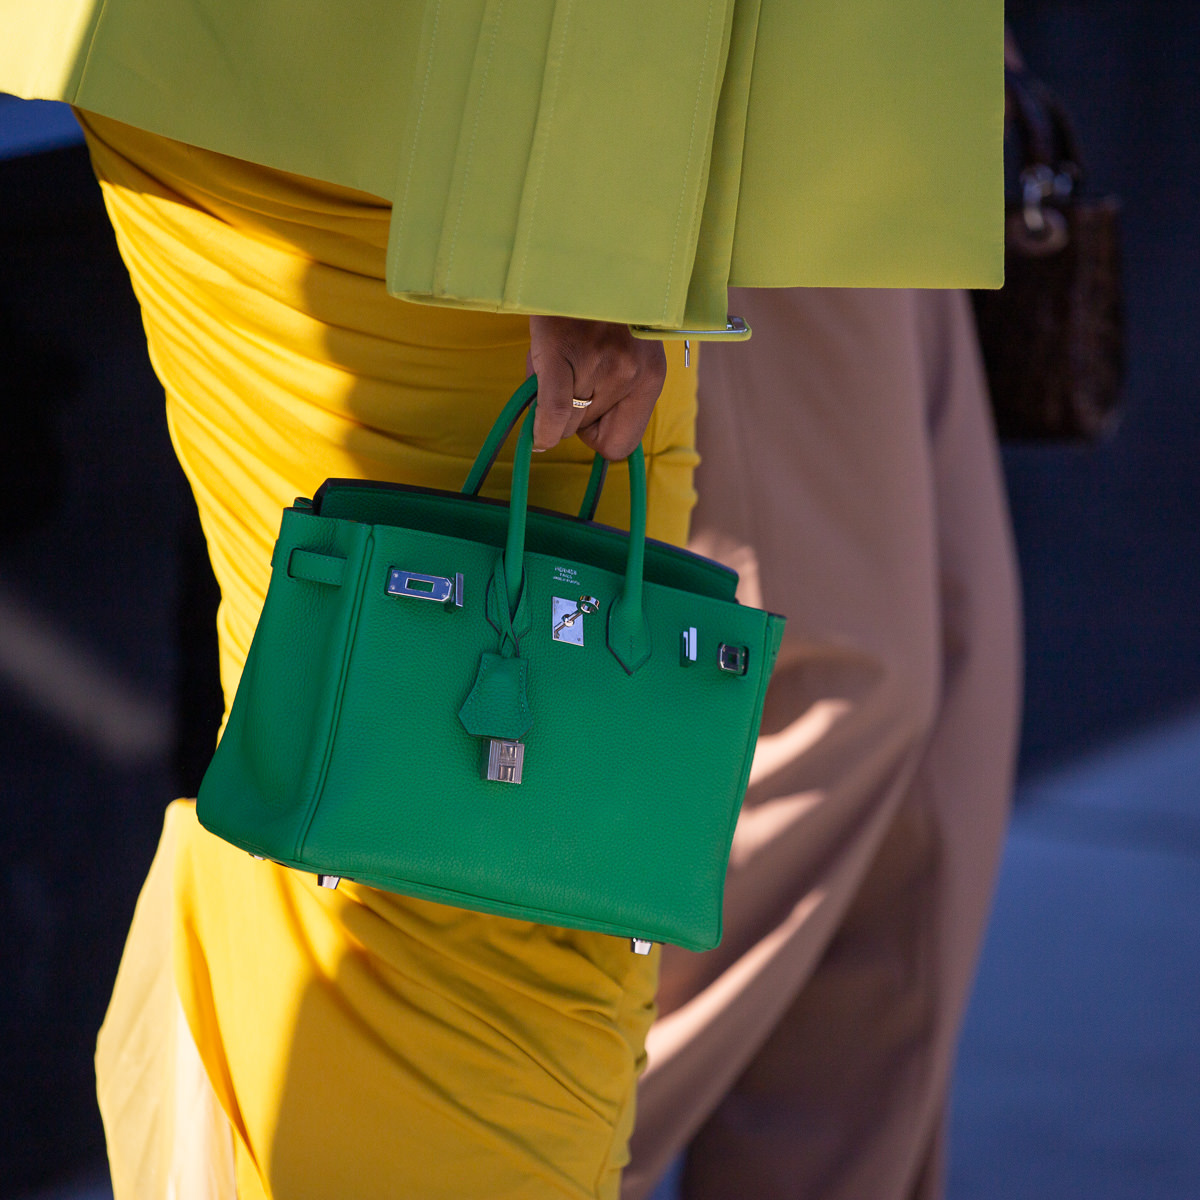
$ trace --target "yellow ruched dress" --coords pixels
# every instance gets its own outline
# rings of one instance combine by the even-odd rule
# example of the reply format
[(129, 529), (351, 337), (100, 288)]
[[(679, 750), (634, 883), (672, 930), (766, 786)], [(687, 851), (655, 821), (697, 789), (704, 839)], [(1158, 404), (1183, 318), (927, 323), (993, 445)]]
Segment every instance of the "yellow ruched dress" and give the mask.
[[(116, 1200), (302, 1199), (555, 1200), (617, 1197), (645, 1034), (652, 1018), (657, 959), (636, 957), (620, 939), (487, 916), (350, 885), (322, 891), (313, 877), (254, 860), (199, 828), (190, 801), (169, 808), (164, 835), (137, 910), (96, 1059)], [(118, 241), (142, 307), (151, 358), (165, 389), (171, 437), (195, 494), (222, 596), (218, 627), (223, 687), (230, 703), (265, 594), (281, 508), (331, 476), (361, 476), (457, 489), (497, 411), (525, 374), (527, 319), (410, 304), (387, 297), (383, 282), (390, 209), (384, 200), (179, 144), (90, 114), (80, 114)], [(668, 381), (645, 438), (651, 535), (682, 543), (692, 502), (694, 378), (670, 346)], [(589, 467), (589, 452), (575, 440), (535, 460), (530, 502), (567, 511), (577, 507)], [(622, 480), (614, 476), (598, 516), (618, 525), (628, 516)], [(501, 460), (487, 486), (502, 496), (510, 467)]]

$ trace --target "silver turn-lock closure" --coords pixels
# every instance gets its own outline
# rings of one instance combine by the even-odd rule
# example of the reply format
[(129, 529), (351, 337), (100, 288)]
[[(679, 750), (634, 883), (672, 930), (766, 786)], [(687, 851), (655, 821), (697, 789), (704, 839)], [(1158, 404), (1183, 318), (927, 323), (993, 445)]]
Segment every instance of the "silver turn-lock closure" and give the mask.
[(595, 596), (582, 595), (575, 601), (559, 597), (552, 597), (552, 638), (556, 641), (579, 646), (584, 645), (584, 624), (581, 618), (599, 611), (599, 601)]

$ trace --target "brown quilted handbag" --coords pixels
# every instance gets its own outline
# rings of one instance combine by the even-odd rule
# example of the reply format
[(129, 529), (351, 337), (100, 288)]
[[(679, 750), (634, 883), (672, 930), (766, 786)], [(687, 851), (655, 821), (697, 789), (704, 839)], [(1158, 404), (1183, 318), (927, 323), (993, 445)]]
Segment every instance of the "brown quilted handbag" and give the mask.
[(1024, 73), (1007, 72), (1011, 135), (1020, 150), (1019, 193), (1006, 203), (1006, 280), (1002, 289), (972, 293), (998, 433), (1002, 438), (1020, 440), (1095, 440), (1116, 426), (1124, 374), (1124, 335), (1118, 219), (1120, 204), (1116, 198), (1082, 196), (1083, 171), (1074, 135), (1060, 105), (1043, 85)]

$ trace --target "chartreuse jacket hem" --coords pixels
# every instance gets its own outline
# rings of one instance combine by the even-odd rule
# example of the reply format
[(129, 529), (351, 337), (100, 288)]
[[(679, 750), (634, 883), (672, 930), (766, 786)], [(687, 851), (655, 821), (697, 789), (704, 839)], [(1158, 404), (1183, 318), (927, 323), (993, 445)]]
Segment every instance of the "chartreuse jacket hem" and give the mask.
[(723, 325), (726, 286), (995, 287), (1003, 281), (1003, 25), (1001, 0), (501, 0), (77, 0), (0, 0), (0, 88), (23, 96), (58, 99), (204, 148), (372, 193), (393, 203), (386, 278), (390, 292), (416, 300), (501, 311), (557, 313), (670, 328)]

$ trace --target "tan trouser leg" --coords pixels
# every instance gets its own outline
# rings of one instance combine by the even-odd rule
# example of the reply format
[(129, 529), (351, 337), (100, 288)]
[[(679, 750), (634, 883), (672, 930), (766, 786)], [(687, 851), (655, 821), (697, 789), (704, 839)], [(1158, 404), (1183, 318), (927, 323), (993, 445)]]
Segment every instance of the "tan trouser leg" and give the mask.
[(795, 290), (735, 292), (730, 303), (755, 329), (749, 346), (706, 347), (701, 357), (700, 469), (693, 546), (740, 569), (743, 599), (787, 614), (789, 625), (730, 862), (725, 942), (709, 955), (664, 952), (660, 1019), (653, 1029), (624, 1197), (643, 1198), (674, 1155), (693, 1138), (683, 1190), (688, 1199), (908, 1200), (937, 1192), (940, 1130), (952, 1053), (987, 911), (1010, 791), (1019, 686), (1017, 600), (1011, 543), (967, 304), (959, 293)]

